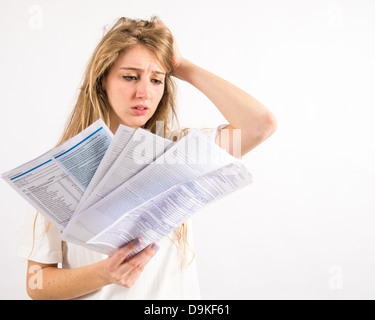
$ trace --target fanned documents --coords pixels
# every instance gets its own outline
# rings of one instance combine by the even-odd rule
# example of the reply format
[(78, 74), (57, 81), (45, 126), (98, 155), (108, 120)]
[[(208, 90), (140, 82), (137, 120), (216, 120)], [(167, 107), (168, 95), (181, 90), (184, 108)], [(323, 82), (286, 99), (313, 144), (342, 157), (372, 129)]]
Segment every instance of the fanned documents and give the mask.
[(251, 175), (241, 161), (233, 157), (198, 130), (193, 130), (176, 142), (163, 138), (143, 129), (137, 130), (120, 125), (114, 137), (102, 120), (99, 120), (78, 135), (37, 158), (3, 174), (2, 178), (35, 208), (62, 231), (60, 239), (81, 245), (87, 248), (110, 256), (118, 249), (138, 237), (142, 238), (142, 244), (133, 254), (137, 253), (153, 242), (159, 241), (178, 227), (195, 213), (210, 204), (252, 183)]

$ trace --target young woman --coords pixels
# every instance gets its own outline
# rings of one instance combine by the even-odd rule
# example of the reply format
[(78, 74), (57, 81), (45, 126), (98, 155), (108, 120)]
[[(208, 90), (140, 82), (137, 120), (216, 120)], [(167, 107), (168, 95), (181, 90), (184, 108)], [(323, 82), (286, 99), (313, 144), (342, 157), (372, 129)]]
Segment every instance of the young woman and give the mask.
[[(221, 139), (224, 132), (223, 126), (210, 132), (218, 145), (233, 153), (233, 131), (239, 128), (241, 135), (240, 143), (241, 157), (247, 153), (266, 139), (276, 130), (276, 118), (259, 102), (251, 96), (228, 82), (192, 63), (181, 55), (171, 33), (163, 23), (154, 18), (149, 21), (120, 18), (105, 35), (97, 47), (88, 65), (76, 105), (68, 122), (60, 143), (74, 136), (101, 117), (114, 134), (120, 124), (135, 128), (145, 128), (155, 133), (157, 121), (163, 121), (165, 137), (176, 136), (176, 132), (171, 132), (173, 120), (176, 120), (174, 77), (191, 84), (207, 96), (230, 123), (225, 127), (225, 135), (229, 135), (229, 139)], [(154, 243), (130, 259), (124, 260), (141, 243), (142, 239), (138, 239), (119, 249), (111, 258), (70, 243), (62, 243), (59, 239), (59, 230), (47, 222), (40, 214), (25, 226), (32, 232), (32, 241), (25, 236), (25, 240), (30, 242), (20, 247), (25, 257), (32, 246), (32, 253), (28, 258), (27, 293), (33, 299), (199, 299), (199, 290), (194, 262), (181, 269), (179, 261), (186, 255), (190, 230), (185, 223), (177, 230), (158, 244)], [(229, 141), (229, 146), (225, 145), (221, 140)], [(41, 283), (35, 285), (36, 278)]]

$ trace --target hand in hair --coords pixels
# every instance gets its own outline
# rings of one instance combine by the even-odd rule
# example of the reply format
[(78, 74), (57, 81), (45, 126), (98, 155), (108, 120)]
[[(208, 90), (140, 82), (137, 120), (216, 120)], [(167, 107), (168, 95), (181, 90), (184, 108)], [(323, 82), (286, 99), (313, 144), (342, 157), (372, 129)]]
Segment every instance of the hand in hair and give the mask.
[[(173, 36), (173, 51), (174, 51), (172, 60), (173, 68), (172, 75), (180, 79), (181, 79), (181, 73), (180, 75), (181, 66), (189, 61), (183, 57), (180, 50), (178, 46), (175, 38)], [(160, 26), (160, 28), (164, 28), (169, 30), (167, 26), (161, 21), (156, 21), (156, 25)]]

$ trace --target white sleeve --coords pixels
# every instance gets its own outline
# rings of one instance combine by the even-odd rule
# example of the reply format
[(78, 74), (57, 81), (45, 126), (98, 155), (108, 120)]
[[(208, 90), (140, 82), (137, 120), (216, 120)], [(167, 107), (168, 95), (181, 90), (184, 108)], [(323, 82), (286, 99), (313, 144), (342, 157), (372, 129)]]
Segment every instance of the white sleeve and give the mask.
[(226, 127), (230, 125), (228, 124), (223, 124), (215, 128), (202, 128), (198, 129), (203, 133), (206, 134), (209, 138), (215, 141), (216, 137), (219, 135), (221, 130)]
[(51, 223), (39, 213), (36, 215), (36, 210), (32, 208), (25, 213), (25, 220), (24, 225), (19, 235), (19, 243), (17, 255), (24, 259), (46, 264), (56, 264), (62, 262), (62, 242), (59, 238), (61, 231)]
[[(213, 140), (217, 139), (216, 138), (219, 134), (222, 129), (230, 125), (228, 124), (224, 124), (220, 125), (216, 128), (195, 128), (205, 134)], [(166, 139), (173, 140), (178, 140), (188, 133), (192, 128), (188, 129), (176, 129), (171, 131), (166, 135)]]

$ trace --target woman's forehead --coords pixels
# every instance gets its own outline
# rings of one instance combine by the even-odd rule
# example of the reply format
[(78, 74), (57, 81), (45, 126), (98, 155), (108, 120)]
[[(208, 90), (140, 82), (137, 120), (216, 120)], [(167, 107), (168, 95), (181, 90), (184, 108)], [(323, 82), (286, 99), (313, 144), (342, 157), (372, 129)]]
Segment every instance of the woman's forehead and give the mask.
[(150, 70), (156, 73), (165, 74), (165, 70), (155, 54), (151, 50), (144, 46), (139, 44), (129, 49), (121, 54), (116, 61), (114, 65), (116, 68), (129, 69)]

